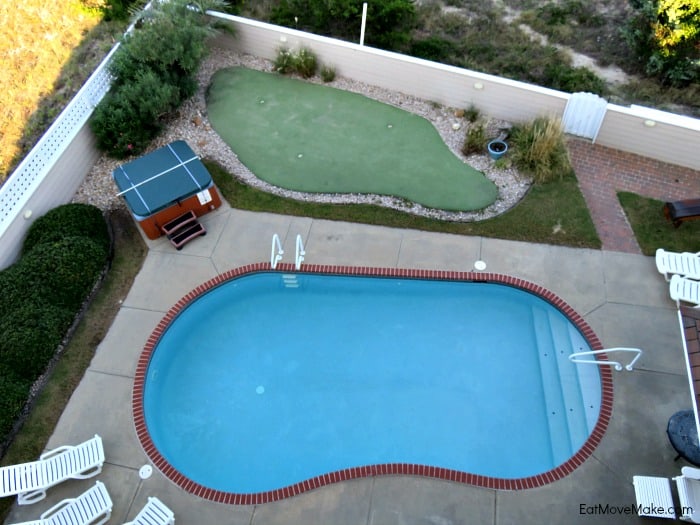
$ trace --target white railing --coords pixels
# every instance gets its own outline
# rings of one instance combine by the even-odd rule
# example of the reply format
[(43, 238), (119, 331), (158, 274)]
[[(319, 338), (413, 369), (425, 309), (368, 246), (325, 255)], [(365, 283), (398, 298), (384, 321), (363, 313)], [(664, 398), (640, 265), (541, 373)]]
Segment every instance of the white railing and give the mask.
[(11, 223), (27, 203), (34, 192), (53, 167), (55, 163), (67, 148), (92, 114), (95, 107), (110, 88), (111, 79), (108, 69), (108, 65), (119, 46), (117, 43), (105, 58), (29, 153), (0, 188), (0, 238)]
[(613, 366), (616, 370), (621, 371), (623, 367), (622, 363), (610, 360), (606, 361), (594, 359), (579, 359), (579, 357), (586, 356), (593, 356), (604, 353), (609, 354), (613, 352), (617, 352), (636, 353), (635, 357), (626, 365), (624, 367), (628, 371), (632, 371), (635, 363), (642, 355), (642, 350), (635, 348), (629, 348), (619, 347), (600, 350), (579, 352), (569, 355), (569, 360), (574, 363), (579, 363), (601, 365)]
[(272, 269), (275, 269), (278, 263), (282, 260), (284, 252), (282, 248), (280, 239), (278, 234), (276, 233), (272, 236), (271, 252), (270, 263)]
[(300, 270), (301, 264), (304, 260), (305, 256), (305, 251), (301, 235), (297, 233), (296, 240), (295, 266), (295, 270)]

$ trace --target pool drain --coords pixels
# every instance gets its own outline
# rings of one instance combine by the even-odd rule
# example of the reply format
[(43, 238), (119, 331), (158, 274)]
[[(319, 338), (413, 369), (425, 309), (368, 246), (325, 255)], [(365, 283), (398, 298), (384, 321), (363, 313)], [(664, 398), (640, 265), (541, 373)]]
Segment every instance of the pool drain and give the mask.
[(265, 392), (265, 388), (261, 385), (259, 385), (258, 387), (257, 385), (256, 392), (258, 394), (263, 394)]

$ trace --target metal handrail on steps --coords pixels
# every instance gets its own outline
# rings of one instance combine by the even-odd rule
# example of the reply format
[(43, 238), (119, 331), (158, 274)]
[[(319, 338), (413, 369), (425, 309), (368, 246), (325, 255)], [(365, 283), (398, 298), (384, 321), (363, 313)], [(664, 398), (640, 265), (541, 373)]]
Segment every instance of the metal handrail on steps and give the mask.
[(581, 356), (592, 356), (605, 353), (608, 354), (612, 352), (631, 352), (636, 354), (632, 361), (626, 365), (624, 367), (628, 371), (632, 371), (634, 365), (641, 356), (643, 352), (642, 350), (636, 348), (616, 347), (617, 348), (612, 348), (600, 350), (579, 352), (569, 355), (569, 360), (574, 363), (579, 363), (614, 366), (616, 370), (620, 371), (624, 368), (620, 362), (614, 361), (600, 361), (595, 359), (591, 360), (577, 358)]

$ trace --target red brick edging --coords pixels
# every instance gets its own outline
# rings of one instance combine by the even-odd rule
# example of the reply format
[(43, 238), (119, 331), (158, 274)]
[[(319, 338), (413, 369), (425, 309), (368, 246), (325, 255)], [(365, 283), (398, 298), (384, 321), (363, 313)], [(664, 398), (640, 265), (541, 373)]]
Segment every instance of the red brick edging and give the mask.
[[(258, 493), (232, 493), (207, 488), (189, 479), (175, 469), (157, 450), (146, 427), (143, 400), (145, 381), (150, 358), (159, 340), (170, 324), (189, 303), (208, 291), (232, 279), (255, 272), (296, 272), (292, 263), (280, 263), (274, 271), (268, 263), (257, 263), (230, 270), (213, 278), (194, 289), (176, 303), (166, 314), (151, 334), (139, 358), (135, 375), (132, 399), (132, 407), (136, 431), (140, 442), (146, 454), (156, 467), (168, 478), (186, 491), (206, 499), (222, 503), (245, 505), (266, 503), (290, 497), (329, 484), (352, 479), (380, 475), (414, 475), (435, 478), (500, 490), (518, 490), (539, 487), (556, 481), (570, 474), (590, 456), (602, 439), (612, 415), (613, 397), (612, 373), (609, 366), (600, 366), (602, 392), (600, 414), (594, 430), (582, 447), (566, 462), (547, 472), (526, 478), (510, 479), (496, 478), (443, 468), (414, 464), (394, 463), (355, 467), (325, 474), (279, 489)], [(465, 281), (498, 283), (519, 288), (538, 295), (562, 311), (584, 336), (592, 350), (602, 350), (601, 343), (585, 320), (558, 296), (540, 286), (524, 280), (496, 273), (443, 271), (320, 265), (306, 265), (297, 273), (318, 273), (327, 274)], [(607, 361), (605, 354), (598, 354), (597, 359)]]

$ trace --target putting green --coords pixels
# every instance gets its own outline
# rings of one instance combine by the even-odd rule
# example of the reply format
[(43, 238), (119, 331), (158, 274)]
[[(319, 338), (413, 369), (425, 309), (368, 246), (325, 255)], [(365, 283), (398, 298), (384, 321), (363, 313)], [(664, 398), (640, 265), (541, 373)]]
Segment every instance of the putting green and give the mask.
[(481, 173), (464, 163), (451, 152), (432, 125), (422, 117), (357, 94), (273, 74), (239, 67), (219, 70), (212, 79), (207, 98), (209, 119), (213, 127), (235, 152), (240, 160), (259, 178), (279, 187), (305, 192), (378, 194), (401, 197), (428, 207), (454, 211), (478, 210), (489, 205), (497, 198), (497, 187)]

